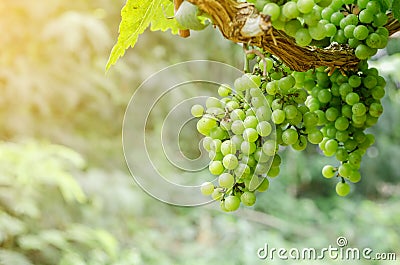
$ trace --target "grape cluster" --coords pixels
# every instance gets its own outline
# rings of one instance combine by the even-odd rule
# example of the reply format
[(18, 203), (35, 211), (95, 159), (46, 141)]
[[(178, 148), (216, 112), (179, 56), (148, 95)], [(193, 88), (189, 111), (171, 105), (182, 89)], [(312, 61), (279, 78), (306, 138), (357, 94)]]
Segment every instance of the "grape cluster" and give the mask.
[(273, 27), (284, 32), (295, 39), (297, 44), (301, 46), (313, 45), (325, 47), (334, 42), (341, 44), (346, 44), (355, 50), (355, 55), (360, 59), (366, 59), (377, 53), (377, 49), (384, 48), (388, 42), (389, 32), (384, 26), (387, 22), (386, 10), (378, 1), (360, 0), (305, 0), (277, 1), (253, 1), (263, 14), (269, 15), (272, 22)]
[(303, 151), (308, 143), (318, 145), (324, 156), (335, 156), (339, 163), (339, 166), (327, 165), (322, 169), (322, 175), (326, 178), (339, 178), (336, 188), (337, 195), (345, 196), (351, 191), (348, 182), (357, 183), (361, 178), (359, 171), (362, 158), (366, 151), (374, 142), (374, 136), (364, 131), (376, 123), (383, 110), (380, 100), (385, 94), (385, 81), (375, 68), (368, 68), (367, 61), (361, 61), (358, 72), (347, 72), (347, 76), (337, 70), (331, 75), (323, 68), (302, 72), (292, 71), (270, 54), (263, 58), (259, 58), (251, 74), (246, 74), (234, 81), (233, 89), (228, 85), (221, 85), (217, 92), (222, 98), (209, 97), (206, 101), (206, 109), (201, 105), (194, 105), (191, 110), (193, 116), (199, 118), (197, 125), (198, 131), (205, 136), (203, 146), (209, 153), (210, 160), (209, 169), (211, 174), (218, 176), (218, 185), (206, 181), (201, 187), (201, 193), (221, 202), (221, 208), (226, 211), (235, 211), (242, 203), (247, 206), (253, 205), (256, 200), (255, 191), (266, 191), (269, 186), (268, 177), (272, 178), (278, 176), (280, 171), (281, 158), (278, 153), (279, 147), (291, 146), (294, 150)]

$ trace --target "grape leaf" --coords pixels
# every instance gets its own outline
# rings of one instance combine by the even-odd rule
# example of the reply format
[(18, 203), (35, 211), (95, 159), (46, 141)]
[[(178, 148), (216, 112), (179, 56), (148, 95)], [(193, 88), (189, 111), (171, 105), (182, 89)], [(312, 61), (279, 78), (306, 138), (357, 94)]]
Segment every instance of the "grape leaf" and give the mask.
[(173, 19), (167, 19), (166, 15), (173, 14), (173, 6), (169, 0), (128, 0), (121, 11), (121, 22), (119, 26), (119, 34), (117, 42), (112, 49), (109, 59), (106, 66), (107, 71), (111, 66), (117, 62), (117, 60), (125, 54), (125, 50), (135, 45), (140, 34), (142, 34), (149, 25), (152, 24), (151, 30), (162, 30), (164, 31), (171, 27), (173, 33), (178, 31), (177, 22)]
[(392, 7), (392, 1), (394, 0), (380, 0), (378, 1), (383, 9), (386, 10), (390, 9), (391, 5)]
[(395, 18), (400, 21), (400, 0), (393, 0), (392, 7), (392, 9), (394, 17)]
[(179, 29), (179, 26), (176, 20), (177, 19), (172, 18), (174, 15), (174, 6), (172, 1), (168, 0), (163, 0), (161, 4), (161, 8), (157, 9), (156, 13), (151, 22), (151, 27), (149, 28), (153, 31), (159, 31), (157, 30), (165, 31), (169, 29), (171, 29), (172, 34), (177, 34)]

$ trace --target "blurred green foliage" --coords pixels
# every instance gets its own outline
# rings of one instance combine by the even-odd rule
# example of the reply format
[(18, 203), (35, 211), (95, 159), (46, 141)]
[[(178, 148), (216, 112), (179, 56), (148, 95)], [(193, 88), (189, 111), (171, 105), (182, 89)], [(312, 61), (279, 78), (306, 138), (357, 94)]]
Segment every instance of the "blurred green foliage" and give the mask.
[[(266, 264), (271, 262), (258, 260), (256, 251), (266, 243), (273, 247), (314, 247), (318, 249), (335, 244), (337, 236), (346, 236), (351, 247), (370, 247), (376, 252), (380, 251), (400, 253), (400, 176), (397, 163), (400, 156), (400, 93), (398, 88), (400, 59), (393, 43), (389, 54), (371, 62), (387, 77), (388, 85), (384, 103), (385, 112), (371, 132), (376, 135), (376, 143), (369, 151), (362, 165), (363, 180), (352, 187), (353, 191), (349, 198), (338, 198), (334, 192), (334, 183), (321, 177), (320, 168), (330, 159), (321, 157), (312, 146), (303, 154), (287, 149), (281, 151), (284, 162), (281, 175), (272, 181), (268, 192), (259, 195), (255, 208), (241, 210), (235, 214), (223, 214), (215, 204), (194, 208), (184, 208), (169, 206), (150, 197), (135, 184), (125, 167), (121, 147), (121, 128), (126, 104), (134, 91), (145, 78), (170, 64), (193, 59), (211, 59), (241, 67), (241, 48), (223, 39), (219, 32), (210, 28), (185, 40), (165, 33), (143, 34), (134, 49), (129, 50), (123, 59), (105, 75), (104, 70), (108, 55), (116, 36), (123, 1), (35, 1), (22, 0), (0, 2), (0, 30), (5, 33), (0, 38), (1, 55), (0, 60), (0, 134), (2, 142), (0, 146), (0, 264), (69, 264), (185, 264), (196, 265), (213, 263), (226, 264)], [(186, 133), (183, 139), (189, 152), (198, 153), (197, 146)], [(272, 264), (313, 264), (309, 262), (273, 260)], [(364, 260), (350, 264), (384, 264)], [(314, 264), (338, 264), (327, 259)], [(152, 124), (156, 129), (161, 124)]]

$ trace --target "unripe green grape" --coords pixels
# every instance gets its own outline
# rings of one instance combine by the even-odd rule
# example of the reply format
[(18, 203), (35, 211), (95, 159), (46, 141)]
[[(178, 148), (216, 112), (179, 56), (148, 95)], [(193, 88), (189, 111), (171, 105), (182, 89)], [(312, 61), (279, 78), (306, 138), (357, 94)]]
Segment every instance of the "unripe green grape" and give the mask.
[(271, 17), (271, 21), (275, 21), (279, 18), (280, 14), (281, 11), (279, 6), (275, 3), (267, 3), (264, 7), (262, 13)]
[(356, 57), (362, 60), (367, 59), (371, 56), (372, 56), (373, 50), (369, 47), (368, 46), (363, 44), (360, 44), (356, 47), (355, 52)]
[(210, 130), (209, 136), (214, 139), (218, 139), (222, 140), (228, 138), (229, 136), (229, 135), (226, 130), (225, 130), (220, 127), (215, 127)]
[(374, 13), (372, 12), (368, 9), (363, 9), (365, 10), (361, 10), (361, 11), (358, 15), (358, 17), (361, 23), (363, 23), (368, 24), (372, 22), (374, 18)]
[(231, 129), (232, 121), (229, 119), (224, 119), (220, 121), (220, 127), (226, 131), (230, 131)]
[(307, 146), (307, 138), (303, 135), (301, 135), (296, 142), (292, 146), (293, 149), (297, 151), (301, 151), (305, 149)]
[(361, 175), (359, 171), (357, 170), (353, 170), (350, 174), (348, 178), (352, 183), (356, 183), (360, 181), (361, 179)]
[(223, 154), (220, 152), (211, 150), (210, 152), (209, 150), (209, 156), (210, 160), (215, 161), (221, 161), (223, 158)]
[(254, 193), (252, 192), (246, 191), (242, 194), (240, 199), (245, 206), (250, 206), (254, 205), (256, 201), (256, 197)]
[(338, 142), (335, 140), (331, 139), (327, 141), (325, 145), (325, 150), (329, 157), (330, 156), (331, 156), (335, 154), (337, 150), (338, 146)]
[(300, 21), (296, 19), (295, 19), (287, 22), (285, 26), (285, 30), (284, 30), (286, 34), (292, 37), (295, 37), (297, 31), (298, 31), (303, 28)]
[(284, 122), (285, 118), (285, 112), (283, 110), (277, 109), (273, 111), (271, 117), (272, 121), (276, 124), (282, 124)]
[(263, 179), (260, 185), (258, 186), (257, 191), (262, 192), (266, 192), (264, 191), (268, 190), (269, 186), (269, 180), (267, 178), (263, 178)]
[(371, 48), (380, 48), (381, 46), (382, 39), (380, 35), (376, 33), (372, 33), (367, 37), (366, 42), (366, 44)]
[(231, 117), (232, 121), (240, 120), (244, 120), (246, 116), (243, 110), (241, 109), (234, 109), (230, 114), (230, 119)]
[(378, 118), (383, 112), (383, 108), (382, 104), (374, 102), (374, 103), (371, 104), (369, 110), (369, 114), (373, 117), (374, 117)]
[(351, 165), (355, 166), (359, 166), (361, 162), (362, 158), (361, 154), (360, 154), (357, 150), (349, 154), (348, 160)]
[(214, 185), (210, 182), (205, 182), (201, 185), (200, 189), (201, 193), (205, 196), (210, 196), (214, 191)]
[(334, 107), (331, 107), (327, 109), (325, 113), (326, 119), (329, 121), (335, 121), (337, 118), (339, 114), (339, 110), (338, 109)]
[(262, 121), (257, 125), (256, 129), (258, 133), (261, 137), (265, 137), (271, 134), (272, 130), (272, 127), (270, 123), (266, 121)]
[(383, 86), (381, 86), (377, 85), (372, 91), (371, 94), (374, 99), (379, 100), (384, 97), (385, 93), (385, 90)]
[(225, 84), (222, 84), (218, 89), (218, 94), (222, 97), (226, 97), (232, 93), (232, 90), (229, 85)]
[(325, 146), (326, 142), (330, 139), (326, 137), (324, 137), (322, 141), (318, 144), (320, 149), (323, 151), (325, 151)]
[(366, 108), (364, 104), (360, 102), (361, 103), (357, 103), (352, 106), (352, 111), (353, 115), (357, 116), (361, 116), (365, 115), (366, 111)]
[(335, 176), (336, 172), (336, 169), (331, 165), (327, 165), (323, 167), (322, 172), (323, 177), (327, 178), (331, 178)]
[(238, 165), (238, 161), (237, 157), (233, 154), (228, 154), (223, 158), (222, 162), (223, 166), (224, 167), (229, 170), (231, 170), (235, 169)]
[(353, 36), (357, 39), (359, 40), (363, 40), (367, 38), (369, 34), (369, 32), (368, 28), (364, 25), (360, 25), (356, 26), (353, 32)]
[(341, 116), (343, 117), (338, 117), (335, 122), (335, 128), (340, 131), (346, 131), (349, 126), (349, 120), (345, 117)]
[(233, 176), (231, 174), (227, 173), (223, 173), (219, 176), (218, 181), (220, 187), (229, 189), (230, 188), (234, 185), (235, 180)]
[(367, 5), (370, 0), (357, 0), (357, 5), (358, 5), (360, 9), (365, 9)]
[(302, 28), (298, 30), (295, 35), (296, 43), (300, 46), (306, 46), (310, 44), (313, 38), (311, 36), (308, 29)]
[(272, 178), (273, 178), (278, 176), (280, 172), (280, 167), (271, 167), (268, 172), (267, 175), (268, 176)]
[(342, 12), (338, 11), (336, 12), (335, 12), (331, 15), (330, 19), (331, 23), (337, 26), (341, 25), (340, 24), (340, 21), (344, 18), (344, 14)]
[(362, 78), (357, 75), (353, 75), (349, 77), (348, 82), (351, 87), (355, 88), (360, 86), (362, 81), (361, 79)]
[(357, 103), (359, 102), (360, 98), (358, 94), (353, 92), (351, 92), (347, 94), (345, 100), (348, 105), (352, 106)]
[(318, 100), (322, 103), (327, 103), (331, 101), (332, 97), (332, 95), (329, 89), (323, 89), (319, 91), (318, 96)]
[(235, 110), (233, 109), (238, 109), (240, 107), (238, 102), (232, 100), (232, 101), (227, 102), (226, 104), (226, 108), (230, 111)]
[(243, 133), (245, 129), (243, 121), (239, 120), (236, 120), (232, 122), (231, 128), (232, 132), (236, 135), (241, 135)]
[(267, 154), (263, 152), (262, 148), (257, 148), (253, 155), (254, 159), (258, 162), (261, 163), (265, 163), (269, 161), (271, 157)]
[(256, 146), (254, 142), (243, 141), (241, 145), (241, 149), (240, 149), (243, 154), (248, 155), (252, 154), (256, 149)]
[(306, 91), (303, 89), (298, 89), (292, 94), (296, 97), (294, 99), (295, 103), (299, 104), (303, 104), (306, 100), (308, 95)]
[(204, 107), (202, 105), (196, 104), (194, 105), (193, 105), (191, 109), (191, 113), (193, 117), (201, 117), (204, 113)]
[(278, 87), (281, 91), (282, 92), (287, 92), (291, 89), (292, 89), (295, 84), (295, 78), (293, 76), (289, 75), (288, 76), (281, 78), (278, 82)]
[(289, 1), (283, 5), (282, 12), (283, 15), (290, 20), (291, 19), (296, 19), (299, 15), (299, 11), (295, 2), (293, 2)]
[(217, 108), (221, 108), (222, 106), (221, 102), (218, 98), (214, 97), (209, 97), (208, 99), (207, 97), (206, 104), (206, 108), (210, 108), (214, 107)]
[(220, 149), (222, 142), (220, 139), (213, 139), (213, 140), (210, 144), (210, 149), (217, 152), (220, 152)]
[(273, 158), (272, 162), (270, 166), (272, 167), (276, 167), (280, 166), (282, 160), (279, 154), (276, 154)]
[(220, 149), (221, 149), (221, 152), (224, 156), (228, 154), (235, 154), (236, 152), (236, 148), (235, 143), (234, 143), (230, 140), (224, 140), (226, 141), (222, 142)]
[(213, 193), (211, 195), (212, 199), (216, 201), (221, 199), (223, 196), (223, 192), (222, 194), (221, 189), (214, 189)]
[(297, 7), (300, 12), (305, 14), (308, 13), (312, 11), (315, 4), (313, 0), (298, 0), (297, 3)]
[(349, 139), (349, 135), (348, 131), (340, 131), (338, 130), (335, 135), (335, 137), (339, 142), (343, 142), (343, 143), (347, 141)]
[(350, 192), (350, 187), (348, 183), (339, 182), (338, 184), (337, 182), (336, 188), (336, 192), (338, 195), (343, 197), (348, 195)]
[(326, 20), (330, 20), (331, 15), (336, 11), (331, 7), (329, 6), (325, 8), (321, 11), (321, 17)]
[(209, 165), (209, 170), (211, 174), (215, 175), (219, 175), (223, 173), (224, 169), (224, 167), (222, 163), (220, 162), (222, 161), (212, 161)]
[(258, 123), (258, 119), (254, 116), (247, 116), (244, 120), (244, 124), (245, 128), (256, 128), (256, 127)]
[(278, 89), (278, 85), (277, 81), (273, 81), (269, 82), (266, 86), (266, 92), (270, 95), (275, 95), (277, 93)]
[(314, 112), (306, 112), (303, 116), (303, 122), (306, 127), (315, 127), (318, 123), (319, 119), (317, 114)]
[(211, 129), (215, 127), (217, 125), (216, 120), (211, 118), (205, 117), (203, 116), (197, 123), (197, 128), (198, 132), (199, 132), (204, 135), (207, 136), (209, 135)]
[(333, 37), (331, 37), (331, 42), (335, 41), (336, 42), (340, 44), (345, 44), (347, 43), (347, 39), (344, 34), (344, 30), (343, 29), (339, 29)]
[(353, 168), (350, 164), (346, 162), (339, 166), (338, 171), (339, 175), (346, 178), (349, 177), (349, 176), (354, 169)]
[(269, 169), (270, 165), (267, 163), (258, 163), (255, 168), (254, 170), (254, 174), (258, 175), (262, 175), (267, 173)]
[(307, 136), (309, 142), (313, 144), (319, 144), (323, 139), (323, 134), (317, 129), (315, 129), (310, 132), (309, 133)]
[(248, 155), (250, 156), (244, 155), (243, 154), (241, 161), (241, 163), (243, 163), (249, 166), (249, 168), (252, 167), (252, 168), (256, 166), (257, 162), (254, 157), (253, 155)]
[(368, 1), (367, 6), (366, 4), (366, 9), (374, 13), (379, 12), (380, 12), (380, 4), (376, 1)]
[(230, 195), (225, 198), (224, 205), (227, 211), (235, 211), (239, 208), (240, 204), (240, 198), (239, 198), (236, 196)]
[(336, 35), (337, 31), (337, 29), (335, 25), (331, 23), (329, 23), (324, 25), (325, 29), (325, 33), (327, 37), (332, 37)]
[(256, 112), (256, 116), (259, 122), (262, 121), (267, 121), (271, 119), (272, 112), (270, 108), (266, 106), (262, 106), (258, 108), (257, 108)]
[(246, 128), (243, 133), (242, 135), (244, 140), (250, 142), (255, 142), (258, 138), (259, 136), (257, 132), (254, 128)]
[(295, 129), (289, 128), (290, 129), (285, 130), (282, 135), (282, 139), (285, 144), (290, 145), (295, 144), (299, 137), (297, 131)]
[[(278, 147), (277, 143), (273, 140), (269, 140), (265, 141), (262, 147), (262, 151), (268, 156), (273, 156), (277, 153)], [(258, 159), (255, 156), (256, 160)]]
[(369, 89), (370, 89), (374, 88), (377, 84), (377, 80), (374, 75), (369, 75), (364, 78), (363, 77), (363, 82), (364, 86), (368, 88)]
[(296, 106), (292, 105), (286, 105), (283, 109), (285, 113), (285, 117), (288, 119), (294, 119), (297, 115), (297, 111), (298, 113)]

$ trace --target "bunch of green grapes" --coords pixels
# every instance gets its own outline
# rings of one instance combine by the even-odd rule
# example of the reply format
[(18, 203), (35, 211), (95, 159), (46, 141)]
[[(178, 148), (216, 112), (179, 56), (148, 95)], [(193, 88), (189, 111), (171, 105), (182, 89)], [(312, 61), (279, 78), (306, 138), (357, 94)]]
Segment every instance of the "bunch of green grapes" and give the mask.
[(324, 47), (328, 46), (333, 42), (341, 44), (346, 44), (355, 49), (355, 55), (360, 59), (365, 59), (377, 53), (377, 49), (384, 48), (388, 42), (389, 32), (384, 26), (387, 22), (386, 10), (378, 1), (358, 0), (294, 0), (290, 1), (256, 1), (256, 6), (265, 14), (270, 16), (273, 27), (284, 32), (295, 39), (298, 45), (305, 46), (310, 44)]
[(336, 191), (338, 195), (345, 196), (351, 191), (348, 182), (357, 183), (361, 178), (359, 171), (362, 158), (366, 151), (374, 142), (374, 136), (364, 131), (376, 123), (383, 110), (380, 100), (385, 94), (385, 81), (375, 68), (368, 68), (366, 61), (361, 61), (358, 72), (348, 72), (346, 76), (337, 70), (330, 77), (325, 68), (320, 68), (306, 72), (295, 72), (286, 67), (275, 57), (267, 55), (271, 57), (259, 58), (251, 74), (246, 74), (234, 81), (234, 89), (227, 85), (220, 85), (218, 92), (222, 99), (211, 97), (206, 100), (206, 109), (201, 105), (194, 105), (191, 110), (193, 116), (200, 118), (197, 124), (198, 131), (205, 136), (203, 146), (209, 153), (210, 160), (209, 169), (211, 174), (218, 176), (218, 185), (206, 181), (201, 187), (201, 193), (221, 202), (221, 208), (226, 211), (235, 211), (242, 203), (247, 206), (253, 205), (256, 200), (255, 192), (268, 190), (269, 184), (268, 177), (272, 178), (278, 176), (280, 171), (281, 158), (278, 153), (280, 147), (289, 146), (295, 150), (302, 151), (307, 147), (308, 143), (318, 145), (324, 156), (337, 156), (338, 166), (326, 165), (322, 170), (322, 175), (327, 178), (337, 177), (338, 181)]

